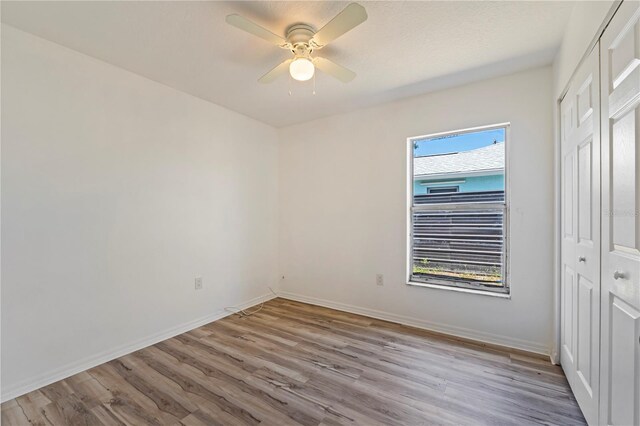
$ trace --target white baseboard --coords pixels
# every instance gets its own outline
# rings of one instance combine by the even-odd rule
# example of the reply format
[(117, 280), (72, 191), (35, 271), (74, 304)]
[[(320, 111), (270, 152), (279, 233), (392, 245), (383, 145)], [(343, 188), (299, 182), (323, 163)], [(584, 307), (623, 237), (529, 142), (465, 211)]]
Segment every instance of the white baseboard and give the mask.
[[(139, 340), (102, 353), (97, 354), (68, 364), (46, 374), (27, 379), (7, 388), (2, 387), (1, 403), (71, 376), (117, 358), (155, 344), (162, 341), (233, 314), (233, 312), (223, 309), (218, 310), (213, 313), (195, 320), (179, 325)], [(238, 309), (246, 309), (257, 304), (270, 300), (276, 297), (272, 292), (252, 299), (234, 307)]]
[(538, 343), (470, 329), (432, 322), (410, 317), (356, 306), (287, 292), (280, 291), (278, 295), (283, 298), (352, 313), (406, 325), (469, 340), (521, 350), (542, 355), (549, 356), (549, 348)]

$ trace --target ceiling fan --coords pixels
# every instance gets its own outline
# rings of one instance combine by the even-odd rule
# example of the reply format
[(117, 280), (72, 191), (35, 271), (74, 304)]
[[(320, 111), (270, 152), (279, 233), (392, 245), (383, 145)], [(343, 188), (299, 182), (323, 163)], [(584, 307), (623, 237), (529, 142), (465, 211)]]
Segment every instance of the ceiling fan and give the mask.
[(293, 79), (300, 81), (307, 81), (313, 77), (316, 68), (325, 73), (332, 76), (345, 83), (353, 80), (356, 74), (352, 71), (325, 58), (311, 55), (315, 50), (321, 49), (326, 45), (365, 21), (368, 17), (364, 7), (356, 3), (351, 3), (316, 33), (311, 25), (303, 24), (295, 24), (289, 27), (285, 39), (237, 14), (228, 15), (225, 21), (229, 24), (272, 43), (281, 48), (289, 50), (293, 53), (293, 57), (281, 63), (257, 80), (261, 83), (269, 83), (288, 71)]

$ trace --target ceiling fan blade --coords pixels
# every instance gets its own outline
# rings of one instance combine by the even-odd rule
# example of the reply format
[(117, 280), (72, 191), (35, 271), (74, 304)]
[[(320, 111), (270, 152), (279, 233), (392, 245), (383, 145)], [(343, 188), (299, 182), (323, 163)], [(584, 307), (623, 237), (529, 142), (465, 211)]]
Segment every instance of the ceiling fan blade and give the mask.
[(316, 48), (320, 48), (344, 34), (360, 24), (366, 20), (368, 16), (364, 7), (356, 3), (351, 3), (315, 34), (311, 40)]
[(251, 21), (237, 14), (231, 14), (226, 17), (226, 22), (231, 25), (263, 39), (281, 47), (287, 45), (286, 40), (279, 36)]
[(345, 83), (352, 81), (356, 77), (356, 73), (325, 58), (319, 57), (313, 58), (313, 62), (317, 69)]
[(260, 78), (258, 82), (265, 84), (270, 83), (280, 76), (288, 72), (290, 63), (292, 62), (292, 59), (287, 59), (275, 67)]

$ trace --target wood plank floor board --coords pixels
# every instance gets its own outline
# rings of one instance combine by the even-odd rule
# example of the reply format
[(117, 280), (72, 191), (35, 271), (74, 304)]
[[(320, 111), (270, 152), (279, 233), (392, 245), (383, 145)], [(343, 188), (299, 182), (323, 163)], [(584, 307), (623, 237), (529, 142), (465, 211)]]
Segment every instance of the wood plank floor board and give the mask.
[(108, 409), (103, 405), (98, 405), (91, 410), (98, 419), (101, 425), (112, 426), (125, 426), (125, 423), (120, 420), (113, 412)]
[[(221, 387), (230, 388), (234, 394), (244, 401), (244, 405), (251, 404), (256, 408), (261, 409), (263, 413), (262, 418), (270, 418), (274, 420), (286, 421), (288, 417), (302, 424), (318, 424), (303, 411), (289, 407), (287, 403), (276, 398), (268, 392), (250, 385), (246, 381), (248, 375), (241, 371), (230, 371), (210, 363), (205, 354), (199, 354), (194, 351), (190, 352), (188, 348), (184, 350), (174, 348), (168, 345), (162, 345), (159, 349), (180, 362), (192, 366), (206, 376), (206, 382), (214, 381)], [(225, 392), (230, 393), (229, 388)]]
[[(290, 378), (265, 369), (256, 374), (255, 379), (262, 379), (267, 383), (272, 386), (274, 391), (283, 392), (288, 395), (293, 399), (303, 403), (306, 407), (313, 407), (320, 412), (320, 419), (332, 419), (343, 424), (369, 424), (374, 425), (391, 424), (388, 422), (383, 422), (376, 419), (380, 416), (372, 416), (368, 414), (371, 410), (366, 407), (359, 407), (355, 410), (343, 402), (343, 391), (338, 394), (329, 391), (308, 380), (304, 383), (298, 382)], [(348, 378), (343, 378), (348, 386), (352, 385), (353, 380)]]
[(126, 424), (149, 424), (153, 425), (170, 424), (175, 424), (176, 418), (159, 410), (152, 399), (140, 392), (120, 376), (110, 363), (106, 363), (88, 371), (106, 390), (112, 397), (105, 401), (104, 400), (102, 405), (111, 411), (118, 419)]
[(253, 346), (248, 341), (240, 342), (223, 334), (216, 334), (200, 339), (206, 344), (214, 347), (220, 350), (225, 350), (252, 366), (258, 369), (265, 368), (271, 369), (291, 378), (304, 382), (309, 378), (306, 373), (295, 368), (293, 361), (289, 362), (281, 356), (274, 354), (268, 354)]
[(584, 419), (560, 367), (551, 365), (547, 360), (524, 352), (480, 344), (390, 322), (283, 299), (273, 299), (248, 318), (234, 315), (198, 328), (52, 384), (1, 404), (2, 425), (182, 425), (186, 426), (221, 425), (327, 426), (344, 425), (526, 425), (540, 424), (585, 425)]

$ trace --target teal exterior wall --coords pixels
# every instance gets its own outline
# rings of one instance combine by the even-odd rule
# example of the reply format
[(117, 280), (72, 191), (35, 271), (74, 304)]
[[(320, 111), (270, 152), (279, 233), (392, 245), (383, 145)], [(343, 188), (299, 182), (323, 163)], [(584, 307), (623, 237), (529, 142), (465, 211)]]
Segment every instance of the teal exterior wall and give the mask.
[[(458, 186), (460, 192), (467, 192), (490, 191), (504, 190), (504, 174), (497, 174), (499, 175), (479, 176), (462, 178), (446, 179), (438, 179), (430, 180), (426, 179), (420, 180), (414, 180), (414, 194), (417, 195), (427, 194), (427, 189), (431, 187), (435, 188), (449, 186)], [(464, 183), (455, 183), (447, 184), (452, 181), (462, 182)]]

